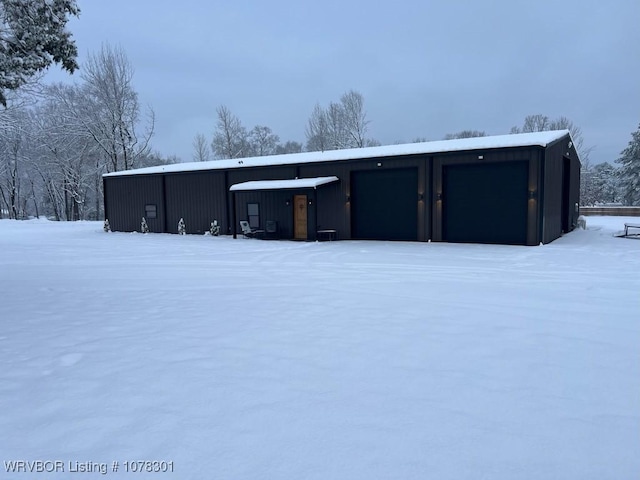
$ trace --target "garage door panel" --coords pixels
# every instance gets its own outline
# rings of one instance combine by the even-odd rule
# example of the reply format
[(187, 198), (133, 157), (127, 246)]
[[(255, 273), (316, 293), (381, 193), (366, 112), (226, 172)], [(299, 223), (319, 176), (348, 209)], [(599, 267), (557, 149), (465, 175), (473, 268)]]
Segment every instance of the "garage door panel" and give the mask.
[(414, 168), (409, 169), (389, 169), (352, 172), (351, 177), (351, 203), (352, 237), (358, 239), (399, 240), (417, 241), (417, 197), (418, 171)]
[(527, 222), (527, 206), (528, 162), (521, 162), (482, 163), (445, 166), (443, 170), (443, 240), (451, 242), (495, 243), (502, 244), (526, 244)]

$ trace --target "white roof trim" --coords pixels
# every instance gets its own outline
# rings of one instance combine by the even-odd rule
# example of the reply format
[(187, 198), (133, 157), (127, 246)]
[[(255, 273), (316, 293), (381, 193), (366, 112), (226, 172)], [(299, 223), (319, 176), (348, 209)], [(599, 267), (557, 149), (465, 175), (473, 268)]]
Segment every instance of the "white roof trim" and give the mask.
[(229, 189), (229, 191), (245, 191), (268, 190), (288, 189), (307, 188), (316, 188), (322, 185), (334, 182), (339, 181), (339, 178), (335, 176), (331, 176), (327, 177), (323, 177), (296, 179), (280, 180), (249, 181), (232, 185)]
[(166, 173), (176, 173), (225, 169), (235, 169), (251, 167), (259, 167), (349, 160), (425, 154), (435, 154), (460, 151), (487, 150), (491, 149), (536, 146), (545, 147), (569, 134), (568, 130), (551, 131), (517, 134), (437, 141), (399, 145), (391, 145), (319, 152), (307, 152), (292, 154), (199, 162), (181, 163), (114, 172), (102, 175), (106, 177), (117, 176)]

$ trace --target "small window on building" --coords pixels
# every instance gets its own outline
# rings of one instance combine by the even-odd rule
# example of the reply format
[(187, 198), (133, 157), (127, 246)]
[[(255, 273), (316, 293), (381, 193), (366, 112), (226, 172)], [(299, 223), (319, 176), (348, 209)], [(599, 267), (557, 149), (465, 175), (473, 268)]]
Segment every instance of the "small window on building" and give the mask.
[(145, 218), (148, 219), (153, 219), (157, 218), (157, 210), (156, 205), (152, 204), (147, 204), (149, 205), (145, 205)]
[(247, 206), (247, 215), (249, 224), (251, 228), (259, 228), (260, 224), (259, 211), (259, 203), (248, 203)]

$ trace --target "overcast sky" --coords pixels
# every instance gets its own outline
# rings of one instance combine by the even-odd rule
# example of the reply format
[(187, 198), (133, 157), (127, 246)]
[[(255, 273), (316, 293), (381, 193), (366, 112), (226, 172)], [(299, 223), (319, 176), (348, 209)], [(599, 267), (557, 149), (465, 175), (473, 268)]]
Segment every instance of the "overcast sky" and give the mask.
[[(438, 141), (443, 135), (466, 129), (484, 130), (489, 134), (507, 134), (512, 126), (522, 124), (525, 115), (541, 113), (551, 117), (566, 116), (582, 128), (585, 144), (595, 146), (591, 159), (593, 163), (616, 160), (640, 122), (640, 0), (531, 0), (526, 2), (513, 0), (447, 0), (378, 2), (346, 0), (300, 2), (249, 0), (222, 1), (174, 0), (77, 0), (82, 13), (68, 25), (78, 45), (81, 62), (104, 43), (122, 47), (135, 69), (134, 84), (142, 104), (151, 106), (156, 115), (155, 151), (191, 162), (193, 136), (202, 132), (211, 140), (217, 106), (225, 104), (249, 129), (258, 124), (270, 127), (283, 141), (305, 142), (305, 126), (315, 104), (327, 105), (352, 88), (363, 94), (370, 125), (369, 135), (384, 144), (410, 141), (419, 136)], [(49, 80), (79, 81), (78, 74), (70, 76), (55, 68), (48, 75)]]

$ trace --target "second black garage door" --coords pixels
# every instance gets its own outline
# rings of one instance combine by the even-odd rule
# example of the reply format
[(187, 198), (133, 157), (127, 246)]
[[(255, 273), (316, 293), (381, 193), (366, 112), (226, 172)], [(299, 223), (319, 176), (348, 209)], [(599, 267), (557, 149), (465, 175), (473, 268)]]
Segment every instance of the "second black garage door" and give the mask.
[(526, 245), (527, 223), (528, 179), (528, 162), (514, 162), (484, 163), (443, 166), (443, 240), (450, 242), (462, 242)]
[(359, 239), (394, 240), (417, 241), (417, 201), (418, 171), (415, 167), (407, 169), (389, 169), (352, 172), (351, 177), (351, 202), (352, 238)]

